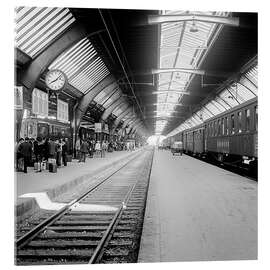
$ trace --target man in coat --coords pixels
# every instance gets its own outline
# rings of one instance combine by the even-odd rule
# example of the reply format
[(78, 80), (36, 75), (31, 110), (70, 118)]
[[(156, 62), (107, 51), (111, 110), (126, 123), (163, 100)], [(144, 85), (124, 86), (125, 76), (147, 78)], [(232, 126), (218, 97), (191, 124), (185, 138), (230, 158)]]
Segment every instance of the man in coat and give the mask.
[(48, 145), (49, 143), (49, 156), (50, 158), (54, 158), (55, 160), (56, 156), (57, 146), (54, 140), (55, 139), (50, 139)]
[(18, 149), (21, 154), (22, 154), (24, 162), (24, 173), (27, 173), (27, 168), (29, 165), (32, 154), (32, 146), (29, 141), (29, 138), (27, 137), (26, 136), (25, 141), (20, 144)]
[(68, 151), (67, 144), (65, 140), (66, 139), (62, 139), (61, 141), (62, 145), (62, 158), (64, 166), (67, 166), (67, 155)]
[(88, 143), (84, 140), (82, 140), (82, 142), (80, 146), (80, 153), (81, 153), (79, 162), (83, 161), (84, 162), (85, 162), (86, 156), (86, 155), (88, 152)]

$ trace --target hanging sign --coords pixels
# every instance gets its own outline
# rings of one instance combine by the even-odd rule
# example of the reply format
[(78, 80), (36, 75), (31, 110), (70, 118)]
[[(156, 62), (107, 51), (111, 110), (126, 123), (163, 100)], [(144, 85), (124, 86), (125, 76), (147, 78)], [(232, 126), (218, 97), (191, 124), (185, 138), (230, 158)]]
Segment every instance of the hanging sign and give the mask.
[(23, 108), (23, 87), (21, 86), (15, 86), (14, 91), (14, 109), (18, 110), (22, 110)]
[(95, 132), (97, 133), (101, 133), (102, 131), (102, 124), (100, 123), (95, 123)]
[(104, 127), (104, 133), (109, 134), (109, 131), (108, 124), (105, 124)]

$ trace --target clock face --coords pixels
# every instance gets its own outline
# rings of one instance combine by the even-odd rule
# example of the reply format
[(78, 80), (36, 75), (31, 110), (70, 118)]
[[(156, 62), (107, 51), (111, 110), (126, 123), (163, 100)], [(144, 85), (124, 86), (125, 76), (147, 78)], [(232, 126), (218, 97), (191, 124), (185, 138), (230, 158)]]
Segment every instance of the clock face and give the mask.
[(62, 71), (58, 70), (51, 70), (46, 74), (45, 81), (45, 82), (48, 88), (55, 91), (59, 91), (63, 89), (66, 83), (66, 77), (64, 73)]

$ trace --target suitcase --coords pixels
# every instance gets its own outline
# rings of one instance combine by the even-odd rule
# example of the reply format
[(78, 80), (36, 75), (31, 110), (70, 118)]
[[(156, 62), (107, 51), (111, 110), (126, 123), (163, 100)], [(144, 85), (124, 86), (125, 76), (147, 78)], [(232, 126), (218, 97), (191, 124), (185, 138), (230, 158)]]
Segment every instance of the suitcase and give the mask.
[(39, 162), (35, 162), (34, 165), (34, 170), (40, 171), (41, 169), (40, 163)]
[(48, 161), (48, 163), (56, 164), (56, 159), (53, 158), (49, 158)]
[(56, 173), (57, 171), (57, 165), (55, 164), (49, 163), (49, 172)]
[(41, 170), (46, 170), (47, 165), (46, 167), (47, 162), (46, 164), (46, 162), (42, 162), (41, 165)]
[(23, 158), (19, 158), (18, 163), (18, 171), (23, 171), (24, 169), (24, 159)]
[(68, 155), (66, 156), (67, 158), (67, 162), (72, 162), (72, 155)]

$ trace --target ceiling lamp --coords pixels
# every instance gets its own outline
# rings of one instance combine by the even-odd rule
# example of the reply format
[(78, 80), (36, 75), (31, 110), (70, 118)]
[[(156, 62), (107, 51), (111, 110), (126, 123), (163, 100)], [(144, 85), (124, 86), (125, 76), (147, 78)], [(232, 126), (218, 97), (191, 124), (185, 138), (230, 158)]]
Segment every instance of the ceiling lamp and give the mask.
[(199, 32), (198, 31), (198, 29), (196, 25), (194, 20), (193, 19), (192, 25), (189, 31), (193, 33)]

